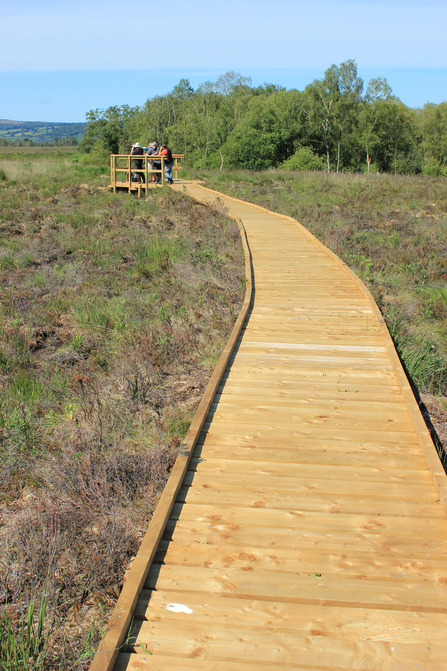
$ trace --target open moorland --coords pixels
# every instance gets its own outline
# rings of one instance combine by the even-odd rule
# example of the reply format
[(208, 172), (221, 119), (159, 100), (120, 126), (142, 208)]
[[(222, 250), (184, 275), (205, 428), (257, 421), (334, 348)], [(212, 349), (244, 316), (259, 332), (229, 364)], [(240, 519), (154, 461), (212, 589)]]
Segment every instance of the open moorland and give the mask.
[(40, 155), (56, 155), (61, 157), (77, 152), (77, 147), (63, 147), (63, 148), (56, 146), (51, 147), (39, 146), (23, 146), (19, 147), (15, 146), (0, 146), (0, 156), (6, 156), (19, 158), (25, 155), (29, 158)]
[[(0, 156), (0, 259), (2, 323), (0, 333), (0, 554), (1, 574), (0, 659), (5, 669), (87, 669), (91, 655), (119, 591), (128, 562), (135, 553), (210, 374), (242, 304), (244, 267), (238, 228), (218, 205), (208, 208), (166, 188), (154, 189), (146, 200), (107, 192), (107, 168), (88, 156), (44, 155)], [(350, 265), (368, 285), (383, 312), (440, 451), (447, 442), (447, 199), (445, 178), (268, 171), (188, 171), (185, 176), (204, 179), (207, 186), (295, 217)]]
[(0, 334), (0, 604), (0, 666), (4, 669), (85, 669), (118, 593), (129, 561), (137, 549), (203, 391), (242, 304), (245, 283), (243, 254), (237, 225), (218, 208), (207, 208), (165, 188), (154, 189), (146, 200), (107, 192), (106, 166), (78, 163), (75, 157), (0, 158), (1, 199), (0, 228), (0, 296), (2, 315)]

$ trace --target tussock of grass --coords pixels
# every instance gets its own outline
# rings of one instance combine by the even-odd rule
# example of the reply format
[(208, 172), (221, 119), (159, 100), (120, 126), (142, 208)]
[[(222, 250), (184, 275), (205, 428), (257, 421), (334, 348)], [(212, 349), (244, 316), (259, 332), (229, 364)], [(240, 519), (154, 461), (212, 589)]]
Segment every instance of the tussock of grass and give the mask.
[(47, 655), (49, 634), (48, 628), (45, 628), (46, 604), (46, 596), (44, 592), (41, 597), (37, 614), (36, 611), (36, 604), (33, 598), (26, 609), (22, 603), (20, 607), (14, 606), (7, 606), (0, 615), (0, 663), (3, 671), (45, 671), (45, 659)]
[(103, 190), (102, 168), (45, 156), (34, 161), (14, 159), (0, 161), (8, 177), (2, 188), (2, 209), (0, 227), (0, 260), (2, 326), (0, 333), (0, 495), (4, 523), (0, 529), (0, 626), (10, 627), (5, 604), (19, 604), (24, 613), (45, 589), (46, 607), (44, 634), (48, 643), (40, 669), (87, 669), (99, 634), (97, 623), (104, 622), (119, 592), (127, 562), (136, 551), (217, 358), (237, 316), (243, 297), (244, 260), (237, 227), (220, 207), (207, 208), (166, 189), (155, 190), (144, 202), (125, 194), (113, 195)]

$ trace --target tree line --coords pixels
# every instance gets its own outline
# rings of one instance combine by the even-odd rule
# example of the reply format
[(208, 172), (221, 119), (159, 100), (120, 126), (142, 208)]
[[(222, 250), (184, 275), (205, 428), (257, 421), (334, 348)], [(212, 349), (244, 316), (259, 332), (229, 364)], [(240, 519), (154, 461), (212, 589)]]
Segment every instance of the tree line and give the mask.
[(93, 110), (87, 113), (87, 128), (79, 147), (81, 151), (100, 153), (128, 153), (132, 142), (139, 141), (143, 146), (154, 140), (166, 142), (177, 152), (186, 154), (188, 164), (197, 167), (233, 167), (259, 170), (274, 167), (309, 170), (381, 172), (416, 174), (447, 175), (447, 101), (437, 105), (428, 103), (421, 109), (408, 108), (394, 94), (385, 78), (371, 79), (366, 87), (358, 75), (356, 61), (348, 60), (326, 70), (322, 79), (313, 81), (302, 91), (269, 84), (253, 87), (251, 79), (234, 72), (223, 75), (215, 82), (206, 82), (194, 90), (187, 79), (181, 79), (169, 94), (148, 99), (142, 106), (132, 107), (125, 105)]
[(37, 142), (28, 137), (22, 137), (14, 140), (10, 140), (0, 137), (0, 146), (7, 147), (66, 147), (64, 146), (75, 147), (78, 145), (78, 140), (76, 136), (70, 136), (68, 137), (56, 137), (50, 140)]
[(0, 120), (0, 146), (76, 146), (81, 139), (86, 129), (86, 123), (28, 122), (30, 121), (22, 121)]

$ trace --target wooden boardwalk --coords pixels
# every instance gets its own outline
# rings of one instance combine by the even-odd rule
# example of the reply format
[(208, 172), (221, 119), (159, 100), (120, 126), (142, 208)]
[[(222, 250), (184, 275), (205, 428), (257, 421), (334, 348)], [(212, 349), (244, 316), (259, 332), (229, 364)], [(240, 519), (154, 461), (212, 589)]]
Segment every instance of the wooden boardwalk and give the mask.
[[(274, 670), (351, 671), (446, 671), (447, 665), (447, 487), (445, 475), (381, 317), (368, 292), (345, 266), (293, 220), (205, 189), (194, 183), (176, 187), (203, 201), (214, 201), (217, 195), (246, 231), (253, 272), (245, 307), (202, 402), (109, 625), (109, 632), (95, 657), (91, 670), (140, 671), (261, 671)], [(129, 652), (112, 653), (122, 641), (124, 628), (134, 616)]]

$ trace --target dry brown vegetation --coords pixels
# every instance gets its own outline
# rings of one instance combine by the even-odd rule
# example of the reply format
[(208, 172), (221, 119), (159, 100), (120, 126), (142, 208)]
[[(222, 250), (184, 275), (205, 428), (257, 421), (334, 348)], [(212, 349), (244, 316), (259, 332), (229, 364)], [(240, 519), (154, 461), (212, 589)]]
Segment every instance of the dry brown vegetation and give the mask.
[[(218, 207), (205, 207), (165, 188), (154, 189), (144, 201), (125, 194), (111, 195), (104, 187), (103, 169), (45, 157), (30, 167), (5, 158), (0, 164), (7, 178), (1, 185), (0, 262), (2, 325), (0, 331), (0, 567), (0, 602), (8, 607), (0, 617), (0, 634), (12, 631), (18, 641), (26, 625), (20, 616), (46, 593), (45, 624), (42, 639), (27, 660), (9, 662), (5, 635), (0, 646), (0, 667), (7, 669), (85, 669), (118, 592), (130, 557), (135, 553), (212, 370), (239, 311), (243, 296), (243, 256), (237, 225)], [(45, 633), (50, 632), (47, 650)]]

